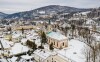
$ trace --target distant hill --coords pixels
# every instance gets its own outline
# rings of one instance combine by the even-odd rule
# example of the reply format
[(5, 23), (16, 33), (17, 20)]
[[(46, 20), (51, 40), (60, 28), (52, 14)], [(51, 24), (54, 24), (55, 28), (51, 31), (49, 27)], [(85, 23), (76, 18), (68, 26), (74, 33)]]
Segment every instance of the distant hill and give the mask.
[(41, 7), (33, 10), (21, 12), (17, 13), (11, 14), (5, 17), (4, 19), (24, 19), (25, 20), (30, 19), (34, 19), (34, 16), (37, 16), (43, 14), (49, 14), (53, 12), (57, 13), (61, 12), (65, 13), (76, 12), (80, 12), (89, 11), (91, 9), (87, 9), (77, 8), (65, 6), (55, 5), (48, 5), (50, 6)]
[(0, 12), (0, 19), (2, 19), (8, 15), (9, 14), (7, 14)]
[(47, 6), (36, 9), (34, 10), (39, 10), (39, 11), (43, 10), (47, 12), (48, 13), (53, 12), (51, 11), (60, 12), (68, 12), (66, 13), (72, 12), (76, 12), (87, 11), (91, 9), (84, 9), (72, 7), (66, 6), (54, 5), (50, 5), (48, 6)]

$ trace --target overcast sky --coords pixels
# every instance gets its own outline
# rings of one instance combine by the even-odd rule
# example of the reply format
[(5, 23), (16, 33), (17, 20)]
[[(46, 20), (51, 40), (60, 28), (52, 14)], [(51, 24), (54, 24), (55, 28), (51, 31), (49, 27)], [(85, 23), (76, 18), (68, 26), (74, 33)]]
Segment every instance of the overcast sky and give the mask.
[(68, 6), (80, 8), (89, 8), (100, 7), (100, 0), (0, 0), (0, 12), (8, 13), (9, 14), (22, 11), (26, 11), (38, 8), (43, 6), (52, 5), (59, 5)]

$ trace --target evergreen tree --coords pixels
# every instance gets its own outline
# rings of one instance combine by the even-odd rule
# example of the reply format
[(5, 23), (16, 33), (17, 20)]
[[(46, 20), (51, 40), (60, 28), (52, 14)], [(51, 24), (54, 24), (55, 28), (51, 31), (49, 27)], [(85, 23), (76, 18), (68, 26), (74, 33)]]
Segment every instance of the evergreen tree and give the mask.
[(36, 46), (35, 42), (33, 42), (32, 47), (33, 51), (37, 49), (37, 44)]
[(37, 48), (41, 49), (44, 49), (43, 45), (42, 44)]
[(76, 26), (72, 24), (71, 26), (72, 32), (72, 38), (73, 38), (75, 27)]
[(51, 50), (55, 49), (53, 48), (53, 44), (52, 42), (49, 46), (49, 49)]
[(29, 47), (33, 49), (33, 51), (37, 49), (37, 45), (35, 44), (36, 43), (29, 40), (28, 39), (26, 43), (28, 46)]
[(41, 38), (41, 43), (43, 43), (43, 44), (47, 43), (47, 41), (46, 34), (43, 32), (42, 31)]
[(22, 30), (22, 35), (24, 33), (24, 29), (22, 27), (21, 32)]
[(8, 32), (9, 30), (11, 35), (12, 31), (12, 28), (11, 27), (7, 28)]

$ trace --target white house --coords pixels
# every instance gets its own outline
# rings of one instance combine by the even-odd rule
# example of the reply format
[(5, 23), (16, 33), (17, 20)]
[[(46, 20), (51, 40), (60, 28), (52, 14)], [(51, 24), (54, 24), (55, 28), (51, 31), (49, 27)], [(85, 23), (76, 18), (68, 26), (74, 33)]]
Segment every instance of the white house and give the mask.
[(86, 26), (90, 26), (98, 24), (93, 20), (91, 19), (87, 19), (87, 21), (85, 23)]
[(46, 59), (52, 54), (49, 52), (44, 50), (38, 49), (39, 50), (35, 50), (34, 53), (34, 59), (38, 62), (47, 62)]

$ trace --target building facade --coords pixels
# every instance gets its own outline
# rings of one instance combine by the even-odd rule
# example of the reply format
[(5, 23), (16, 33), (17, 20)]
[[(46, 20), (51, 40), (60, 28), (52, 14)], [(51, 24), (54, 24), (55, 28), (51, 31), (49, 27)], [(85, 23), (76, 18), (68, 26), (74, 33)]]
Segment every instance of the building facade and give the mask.
[(53, 44), (53, 46), (56, 48), (60, 49), (64, 48), (68, 46), (67, 37), (66, 37), (63, 35), (59, 33), (55, 32), (51, 32), (47, 34), (48, 44), (54, 43)]

